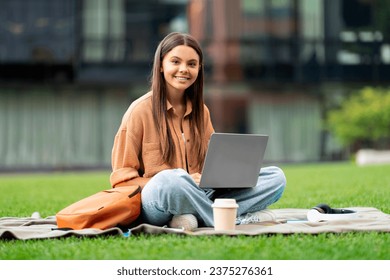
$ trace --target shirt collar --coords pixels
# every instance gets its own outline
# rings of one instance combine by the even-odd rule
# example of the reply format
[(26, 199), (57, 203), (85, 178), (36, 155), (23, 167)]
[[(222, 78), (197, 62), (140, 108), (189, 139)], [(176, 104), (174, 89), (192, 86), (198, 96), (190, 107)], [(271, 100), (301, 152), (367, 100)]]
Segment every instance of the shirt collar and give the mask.
[[(184, 115), (185, 116), (189, 115), (192, 111), (192, 102), (188, 99), (190, 98), (186, 98), (186, 111)], [(171, 110), (172, 108), (173, 110), (173, 107), (169, 101), (167, 99), (167, 111)]]

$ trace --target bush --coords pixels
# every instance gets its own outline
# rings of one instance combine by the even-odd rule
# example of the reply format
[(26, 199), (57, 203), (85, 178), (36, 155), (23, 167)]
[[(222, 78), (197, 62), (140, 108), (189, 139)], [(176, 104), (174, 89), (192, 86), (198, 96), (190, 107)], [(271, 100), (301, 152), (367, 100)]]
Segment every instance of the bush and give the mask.
[(366, 142), (366, 148), (371, 148), (384, 140), (388, 143), (390, 138), (390, 89), (376, 88), (367, 87), (353, 94), (342, 103), (340, 108), (328, 111), (327, 126), (331, 133), (345, 146), (352, 145), (360, 145)]

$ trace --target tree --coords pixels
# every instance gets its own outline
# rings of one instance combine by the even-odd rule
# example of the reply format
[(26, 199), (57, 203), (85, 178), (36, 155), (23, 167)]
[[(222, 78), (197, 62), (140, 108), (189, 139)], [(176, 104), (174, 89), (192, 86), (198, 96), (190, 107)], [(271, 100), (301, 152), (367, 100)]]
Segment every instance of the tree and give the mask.
[(389, 145), (390, 139), (390, 89), (366, 87), (362, 89), (355, 94), (353, 94), (343, 102), (340, 107), (329, 111), (327, 119), (327, 126), (331, 133), (345, 146), (352, 145), (356, 147), (366, 146), (363, 148), (378, 148), (384, 144)]

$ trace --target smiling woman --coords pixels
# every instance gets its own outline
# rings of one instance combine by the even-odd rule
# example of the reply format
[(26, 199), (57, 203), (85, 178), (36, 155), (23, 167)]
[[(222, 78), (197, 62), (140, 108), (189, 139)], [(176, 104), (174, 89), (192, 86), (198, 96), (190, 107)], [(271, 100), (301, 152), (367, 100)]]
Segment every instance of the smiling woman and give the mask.
[(142, 202), (141, 221), (159, 226), (168, 224), (172, 227), (182, 227), (190, 231), (199, 225), (213, 226), (213, 200), (222, 195), (228, 195), (236, 200), (240, 206), (239, 214), (244, 217), (237, 217), (236, 223), (244, 222), (247, 213), (260, 211), (278, 200), (282, 195), (285, 185), (284, 173), (278, 167), (263, 167), (259, 176), (258, 185), (250, 189), (243, 188), (232, 193), (218, 193), (211, 189), (202, 189), (198, 186), (209, 140), (214, 131), (209, 111), (203, 100), (203, 84), (204, 80), (203, 61), (203, 54), (199, 44), (195, 38), (188, 34), (174, 32), (169, 34), (161, 41), (156, 50), (152, 72), (151, 90), (133, 102), (125, 113), (115, 138), (112, 153), (112, 171), (110, 179), (112, 187), (139, 185), (143, 188), (141, 195)]
[(202, 66), (203, 56), (198, 42), (191, 35), (179, 33), (172, 33), (167, 35), (157, 48), (152, 71), (151, 91), (132, 103), (122, 119), (122, 123), (115, 138), (112, 159), (113, 171), (111, 175), (111, 183), (114, 187), (123, 185), (134, 184), (145, 186), (154, 175), (166, 169), (179, 168), (186, 170), (190, 174), (199, 174), (207, 148), (208, 139), (214, 131), (210, 118), (209, 110), (205, 105), (203, 99), (203, 70)]

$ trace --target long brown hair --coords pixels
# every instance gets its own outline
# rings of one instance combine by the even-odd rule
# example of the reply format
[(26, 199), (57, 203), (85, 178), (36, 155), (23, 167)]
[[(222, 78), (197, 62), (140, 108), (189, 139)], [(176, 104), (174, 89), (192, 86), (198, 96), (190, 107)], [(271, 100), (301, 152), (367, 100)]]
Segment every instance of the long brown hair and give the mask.
[(153, 115), (155, 124), (160, 138), (161, 148), (163, 156), (163, 160), (172, 166), (175, 152), (172, 135), (168, 125), (167, 110), (167, 92), (165, 84), (165, 80), (163, 74), (160, 70), (162, 66), (162, 62), (165, 55), (177, 46), (182, 45), (188, 46), (194, 49), (199, 56), (199, 62), (200, 64), (198, 76), (194, 83), (185, 91), (186, 97), (192, 102), (192, 112), (189, 117), (191, 132), (191, 138), (193, 141), (192, 149), (197, 150), (198, 163), (202, 164), (201, 159), (203, 159), (207, 148), (202, 145), (202, 140), (205, 134), (204, 121), (203, 83), (204, 81), (203, 58), (203, 54), (199, 44), (195, 38), (188, 34), (174, 32), (169, 34), (161, 41), (156, 50), (154, 58), (154, 62), (151, 77), (151, 89), (153, 93), (152, 97), (153, 103)]

